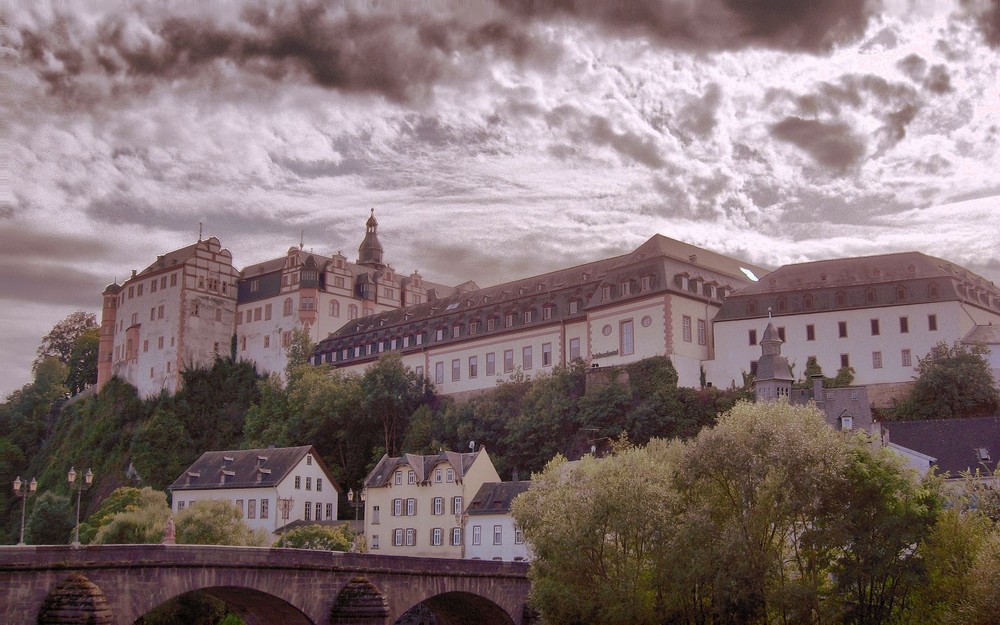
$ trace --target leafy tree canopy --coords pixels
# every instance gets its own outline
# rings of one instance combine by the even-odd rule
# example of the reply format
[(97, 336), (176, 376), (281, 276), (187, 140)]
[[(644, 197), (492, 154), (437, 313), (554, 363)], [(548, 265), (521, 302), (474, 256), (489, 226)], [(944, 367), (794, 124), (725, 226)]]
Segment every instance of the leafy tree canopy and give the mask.
[(64, 364), (69, 364), (78, 340), (83, 334), (90, 330), (96, 330), (98, 326), (95, 314), (77, 310), (55, 325), (43, 339), (37, 350), (37, 354), (33, 366), (34, 371), (47, 357), (54, 357)]
[(985, 357), (988, 348), (980, 345), (964, 345), (958, 342), (951, 346), (943, 342), (933, 347), (926, 357), (920, 359), (917, 368), (918, 376), (908, 397), (897, 406), (892, 416), (901, 420), (954, 418), (984, 416), (996, 413), (1000, 406), (1000, 395), (995, 385), (989, 365)]
[(297, 527), (284, 533), (274, 546), (281, 547), (344, 552), (350, 551), (355, 537), (346, 523), (338, 525), (320, 525), (316, 524)]
[(178, 514), (176, 518), (176, 542), (180, 544), (251, 546), (263, 546), (267, 541), (267, 537), (263, 530), (251, 530), (243, 521), (237, 507), (229, 500), (205, 500), (196, 503)]

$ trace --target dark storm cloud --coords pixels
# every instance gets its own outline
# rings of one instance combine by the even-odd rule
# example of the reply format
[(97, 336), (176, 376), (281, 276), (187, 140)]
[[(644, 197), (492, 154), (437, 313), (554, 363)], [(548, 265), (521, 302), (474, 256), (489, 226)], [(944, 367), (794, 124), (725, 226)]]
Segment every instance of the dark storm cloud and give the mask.
[(86, 73), (136, 85), (136, 79), (165, 80), (188, 78), (218, 62), (229, 63), (278, 81), (302, 75), (317, 85), (338, 90), (377, 92), (399, 101), (423, 97), (434, 84), (478, 71), (492, 54), (517, 59), (548, 54), (520, 21), (490, 18), (503, 12), (463, 10), (444, 3), (395, 3), (380, 9), (378, 4), (305, 1), (296, 3), (247, 2), (227, 20), (205, 9), (198, 15), (164, 14), (162, 5), (129, 3), (128, 10), (103, 16), (95, 24), (62, 10), (48, 20), (35, 14), (4, 37), (3, 45), (12, 50), (56, 90), (72, 91)]
[(831, 48), (834, 44), (860, 36), (864, 31), (871, 16), (878, 12), (880, 3), (874, 0), (662, 0), (499, 0), (501, 5), (513, 13), (532, 18), (565, 16), (588, 21), (613, 30), (639, 30), (674, 44), (696, 47), (723, 48), (736, 48), (754, 45), (808, 51), (822, 51)]
[(96, 307), (99, 303), (99, 293), (112, 279), (81, 270), (75, 266), (67, 264), (54, 264), (46, 262), (36, 262), (5, 255), (0, 257), (0, 282), (3, 299), (7, 301), (33, 302), (47, 304), (86, 307)]
[(90, 237), (64, 235), (38, 231), (24, 226), (10, 224), (0, 230), (0, 261), (7, 260), (11, 262), (21, 261), (29, 259), (90, 261), (104, 258), (113, 248), (103, 241)]
[(952, 90), (950, 75), (947, 67), (939, 64), (929, 67), (927, 62), (920, 55), (913, 53), (902, 59), (897, 63), (897, 67), (912, 80), (921, 85), (929, 91), (936, 94), (948, 93)]
[(961, 0), (961, 4), (966, 11), (974, 17), (983, 33), (986, 40), (992, 47), (1000, 47), (1000, 3), (996, 0)]
[(847, 124), (840, 122), (829, 123), (792, 116), (785, 119), (771, 126), (771, 134), (778, 139), (791, 143), (808, 153), (817, 162), (829, 168), (842, 171), (857, 163), (865, 154), (866, 146), (864, 141), (853, 133)]

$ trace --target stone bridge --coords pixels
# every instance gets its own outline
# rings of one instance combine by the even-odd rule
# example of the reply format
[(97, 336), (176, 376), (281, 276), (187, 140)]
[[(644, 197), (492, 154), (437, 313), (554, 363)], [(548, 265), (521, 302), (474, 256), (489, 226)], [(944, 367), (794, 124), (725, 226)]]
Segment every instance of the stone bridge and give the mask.
[(528, 625), (525, 606), (529, 590), (526, 563), (398, 557), (289, 549), (178, 545), (112, 545), (108, 546), (42, 546), (0, 547), (0, 622), (9, 625), (51, 625), (63, 623), (127, 625), (169, 599), (191, 592), (202, 592), (222, 600), (250, 625), (387, 625), (420, 603), (433, 614), (440, 625)]

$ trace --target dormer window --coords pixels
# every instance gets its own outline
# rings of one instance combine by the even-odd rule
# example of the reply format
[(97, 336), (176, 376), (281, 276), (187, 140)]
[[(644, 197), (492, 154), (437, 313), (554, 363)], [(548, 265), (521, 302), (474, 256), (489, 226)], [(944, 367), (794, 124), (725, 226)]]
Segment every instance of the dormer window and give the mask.
[(651, 276), (643, 276), (640, 281), (641, 291), (647, 291), (651, 289)]
[(836, 293), (836, 306), (846, 306), (847, 300), (846, 292), (840, 291)]
[(620, 283), (621, 293), (622, 296), (631, 295), (631, 285), (630, 281), (625, 280)]
[(805, 294), (803, 297), (803, 308), (806, 310), (812, 310), (814, 306), (814, 300), (812, 294)]
[(981, 462), (990, 461), (991, 459), (990, 453), (988, 448), (983, 447), (979, 447), (976, 451), (977, 455), (977, 460)]
[(870, 287), (866, 292), (866, 301), (868, 304), (872, 304), (876, 303), (876, 291)]
[(853, 429), (853, 417), (849, 416), (842, 416), (840, 419), (841, 425), (841, 431), (849, 431)]
[(928, 285), (928, 294), (929, 298), (933, 299), (937, 299), (940, 294), (938, 283), (933, 282)]
[(606, 301), (611, 299), (612, 289), (610, 285), (604, 285), (602, 288), (602, 300)]

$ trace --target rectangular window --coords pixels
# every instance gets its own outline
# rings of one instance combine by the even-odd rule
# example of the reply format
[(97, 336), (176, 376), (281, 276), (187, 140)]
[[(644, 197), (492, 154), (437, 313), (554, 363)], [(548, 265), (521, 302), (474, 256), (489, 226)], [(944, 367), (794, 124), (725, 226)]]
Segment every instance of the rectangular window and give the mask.
[(515, 533), (514, 540), (515, 544), (524, 544), (524, 538), (523, 531), (519, 527), (515, 527)]
[(315, 502), (315, 521), (322, 521), (322, 516), (323, 510), (321, 502)]
[(569, 314), (576, 314), (579, 309), (579, 300), (571, 300), (569, 303)]
[(444, 380), (444, 362), (435, 362), (435, 384), (443, 384)]
[(527, 310), (526, 312), (525, 310), (523, 317), (523, 321), (524, 323), (528, 323), (532, 322), (533, 316), (533, 311), (531, 310)]
[(148, 352), (149, 344), (149, 343), (148, 339), (147, 339), (143, 341), (143, 352)]
[(513, 350), (504, 350), (504, 360), (503, 364), (505, 373), (512, 372), (514, 368), (513, 359)]
[(486, 354), (486, 375), (491, 376), (495, 375), (496, 371), (495, 353), (491, 352)]
[(380, 544), (379, 535), (372, 535), (372, 537), (371, 546), (373, 550), (377, 550), (380, 548)]
[(487, 320), (487, 331), (493, 331), (495, 328), (496, 321), (494, 318), (490, 318), (488, 319)]
[(174, 288), (177, 284), (177, 273), (173, 273), (170, 277), (170, 286)]
[(845, 368), (850, 366), (849, 355), (847, 354), (841, 354), (840, 361), (841, 359), (841, 368)]
[(452, 514), (457, 515), (461, 514), (462, 512), (463, 499), (462, 496), (456, 496), (452, 498)]
[(461, 528), (457, 527), (452, 528), (451, 535), (451, 546), (457, 546), (461, 545)]
[(937, 321), (936, 314), (929, 314), (928, 317), (928, 331), (937, 331)]
[(878, 369), (882, 368), (882, 354), (879, 350), (872, 353), (873, 363), (873, 368)]
[(263, 338), (263, 347), (265, 348), (269, 348), (270, 344), (270, 336), (266, 334)]
[(544, 343), (542, 346), (542, 366), (552, 366), (552, 350), (551, 343)]
[(185, 509), (185, 502), (183, 501), (178, 501), (178, 505), (177, 507), (178, 511), (181, 511)]
[(461, 364), (460, 359), (452, 359), (451, 368), (451, 381), (456, 382), (460, 380), (460, 374)]
[(481, 544), (481, 526), (477, 525), (473, 525), (473, 545), (477, 546)]
[(847, 322), (841, 321), (838, 324), (838, 333), (840, 338), (847, 338), (848, 335)]
[(301, 477), (299, 476), (295, 476), (294, 481), (294, 488), (297, 489), (301, 489)]
[(439, 327), (436, 331), (436, 340), (441, 341), (439, 340), (443, 340), (444, 336), (444, 329)]
[(580, 338), (571, 338), (569, 343), (570, 361), (575, 360), (581, 358), (580, 347)]
[(478, 375), (478, 360), (477, 356), (469, 356), (468, 361), (469, 372), (468, 374), (470, 379), (476, 378)]
[(475, 320), (469, 322), (469, 334), (472, 335), (478, 334), (479, 330), (479, 321)]
[(706, 345), (707, 343), (706, 321), (701, 319), (697, 320), (697, 336), (699, 345)]
[(416, 483), (416, 474), (414, 471), (410, 470), (407, 475), (408, 479), (408, 485), (412, 485)]
[(158, 349), (163, 349), (164, 345), (164, 336), (163, 338), (162, 336), (158, 338)]
[(532, 346), (524, 346), (522, 349), (522, 365), (524, 370), (528, 370), (532, 369)]
[(415, 529), (407, 528), (406, 531), (406, 546), (415, 546)]
[(312, 520), (311, 516), (312, 512), (312, 503), (307, 501), (304, 505), (304, 520), (308, 521)]
[(433, 515), (444, 515), (444, 497), (435, 497), (432, 501), (433, 506), (432, 511)]
[[(372, 524), (380, 524), (380, 506), (376, 505), (372, 507)], [(332, 513), (330, 516), (332, 517)]]
[(164, 317), (164, 313), (165, 309), (164, 305), (159, 305), (157, 309), (157, 318), (159, 319), (163, 319)]
[(544, 306), (542, 310), (543, 315), (542, 316), (543, 320), (547, 320), (551, 319), (553, 307), (551, 306)]
[(235, 502), (240, 518), (244, 518), (244, 502), (241, 498), (235, 501)]
[(634, 353), (634, 325), (633, 320), (625, 320), (620, 323), (620, 351), (621, 355), (630, 355)]
[(871, 332), (872, 336), (876, 336), (880, 335), (880, 324), (879, 319), (871, 319), (870, 322), (871, 328)]
[(496, 524), (498, 525), (494, 525), (493, 538), (493, 545), (502, 545), (502, 525)]
[(907, 367), (912, 366), (911, 349), (903, 349), (901, 352), (902, 366)]
[(686, 315), (682, 316), (682, 337), (684, 342), (692, 342), (692, 330), (691, 317)]
[(402, 516), (402, 499), (397, 498), (393, 500), (393, 516)]
[(514, 322), (514, 315), (512, 314), (507, 314), (505, 317), (505, 327), (512, 327)]
[(272, 304), (266, 304), (264, 307), (264, 319), (269, 321), (272, 317)]
[(322, 491), (322, 478), (317, 478), (316, 481), (316, 491), (318, 492)]
[(406, 516), (414, 516), (416, 513), (416, 498), (408, 498), (406, 501)]
[(256, 519), (256, 499), (247, 499), (247, 519)]
[(309, 491), (312, 490), (312, 478), (310, 477), (306, 477), (305, 480), (305, 490)]
[(150, 309), (150, 321), (154, 321), (156, 319), (155, 312), (156, 311), (155, 307), (154, 307)]
[(806, 341), (815, 341), (815, 325), (810, 324), (806, 326)]
[(903, 316), (899, 318), (900, 333), (908, 333), (909, 328), (908, 327), (908, 317)]
[(431, 546), (441, 546), (443, 541), (443, 532), (442, 528), (433, 528), (431, 531)]
[(395, 529), (393, 535), (393, 546), (403, 546), (403, 529)]
[(260, 518), (265, 519), (269, 518), (269, 499), (261, 499), (260, 504)]
[(748, 332), (748, 337), (749, 345), (754, 346), (752, 345), (757, 345), (757, 331), (754, 329), (750, 329)]

